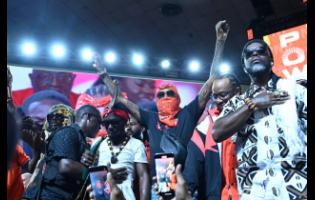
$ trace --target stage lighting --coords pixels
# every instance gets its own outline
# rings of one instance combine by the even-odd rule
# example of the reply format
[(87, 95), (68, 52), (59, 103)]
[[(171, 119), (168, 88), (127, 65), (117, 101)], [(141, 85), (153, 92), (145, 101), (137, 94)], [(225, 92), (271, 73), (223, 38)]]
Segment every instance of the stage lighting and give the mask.
[(56, 43), (52, 45), (51, 50), (51, 54), (54, 58), (59, 59), (60, 59), (64, 58), (66, 54), (66, 50), (64, 45), (60, 43)]
[(87, 47), (86, 47), (82, 49), (81, 52), (82, 60), (85, 61), (89, 62), (92, 61), (94, 52), (93, 51), (91, 48)]
[(26, 41), (24, 42), (23, 42), (21, 46), (21, 50), (23, 54), (24, 55), (28, 57), (31, 57), (35, 55), (37, 51), (36, 48), (36, 44), (32, 41)]
[(139, 66), (143, 65), (144, 63), (144, 59), (143, 55), (142, 55), (138, 53), (134, 53), (132, 56), (132, 61), (134, 65)]
[(110, 51), (106, 53), (104, 57), (105, 61), (109, 64), (114, 64), (117, 60), (117, 54), (115, 52), (111, 51)]
[(161, 63), (161, 67), (164, 69), (168, 69), (169, 68), (171, 63), (170, 62), (169, 60), (163, 60)]
[(189, 62), (189, 70), (192, 72), (198, 72), (200, 68), (200, 62), (196, 60), (193, 60)]
[(219, 67), (219, 69), (222, 74), (226, 74), (230, 72), (231, 68), (229, 64), (227, 63), (222, 63)]

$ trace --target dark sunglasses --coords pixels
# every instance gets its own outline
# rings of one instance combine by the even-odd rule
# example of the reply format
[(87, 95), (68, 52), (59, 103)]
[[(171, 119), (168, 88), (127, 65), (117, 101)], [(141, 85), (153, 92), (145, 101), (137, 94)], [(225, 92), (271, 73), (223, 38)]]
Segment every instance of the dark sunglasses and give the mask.
[(58, 113), (56, 114), (51, 114), (47, 115), (47, 120), (49, 121), (54, 120), (63, 121), (65, 117), (64, 116), (64, 115)]
[(117, 126), (123, 123), (125, 121), (119, 120), (105, 120), (101, 123), (106, 129), (110, 126), (108, 125)]
[(170, 90), (166, 91), (162, 91), (157, 93), (157, 98), (160, 98), (158, 99), (165, 97), (165, 96), (170, 97), (175, 97), (176, 95), (174, 91)]
[(246, 50), (245, 53), (245, 58), (247, 59), (251, 57), (254, 53), (255, 51), (258, 55), (262, 55), (267, 54), (267, 48), (262, 48), (264, 47), (252, 50)]

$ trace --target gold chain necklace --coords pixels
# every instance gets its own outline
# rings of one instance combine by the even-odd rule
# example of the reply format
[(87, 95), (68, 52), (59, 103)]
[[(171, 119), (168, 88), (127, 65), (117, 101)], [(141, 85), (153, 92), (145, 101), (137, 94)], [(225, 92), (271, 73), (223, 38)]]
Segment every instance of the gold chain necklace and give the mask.
[(107, 141), (107, 143), (112, 155), (111, 158), (111, 163), (114, 164), (118, 162), (118, 158), (117, 158), (120, 153), (128, 142), (130, 138), (129, 136), (126, 136), (124, 141), (123, 142), (121, 146), (120, 144), (119, 151), (115, 153), (114, 153), (112, 144), (108, 136)]

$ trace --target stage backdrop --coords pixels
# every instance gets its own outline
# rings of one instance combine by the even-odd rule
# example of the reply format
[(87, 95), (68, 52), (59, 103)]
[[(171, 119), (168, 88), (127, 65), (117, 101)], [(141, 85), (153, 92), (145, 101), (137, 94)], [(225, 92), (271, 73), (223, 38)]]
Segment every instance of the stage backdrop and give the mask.
[(291, 28), (281, 31), (264, 36), (263, 38), (269, 45), (273, 53), (274, 58), (274, 62), (273, 72), (279, 76), (285, 78), (289, 78), (291, 77), (297, 79), (307, 79), (307, 24), (302, 25)]
[[(181, 107), (185, 106), (195, 98), (201, 88), (201, 84), (162, 80), (155, 80), (134, 78), (120, 77), (114, 77), (119, 80), (122, 91), (126, 92), (131, 100), (137, 102), (141, 102), (142, 98), (146, 98), (146, 100), (155, 101), (155, 92), (158, 86), (168, 82), (173, 84), (177, 87), (181, 97)], [(9, 66), (13, 77), (13, 81), (12, 88), (13, 92), (16, 91), (21, 90), (32, 87), (29, 76), (33, 69), (24, 67), (17, 67)], [(72, 92), (77, 93), (84, 93), (94, 85), (98, 80), (98, 75), (89, 73), (81, 73), (73, 72), (76, 76), (72, 88)]]

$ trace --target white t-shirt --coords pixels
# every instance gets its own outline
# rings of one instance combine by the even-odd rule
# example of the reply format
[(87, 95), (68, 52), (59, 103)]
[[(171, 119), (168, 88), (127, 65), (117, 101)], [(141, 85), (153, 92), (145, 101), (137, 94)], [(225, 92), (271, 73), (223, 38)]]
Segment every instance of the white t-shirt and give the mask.
[[(117, 157), (118, 161), (117, 163), (111, 165), (112, 168), (126, 167), (128, 172), (128, 176), (126, 180), (122, 184), (118, 184), (118, 186), (122, 191), (124, 195), (125, 199), (131, 200), (135, 200), (135, 196), (133, 190), (133, 181), (135, 176), (135, 172), (134, 163), (147, 163), (147, 159), (145, 151), (145, 147), (143, 143), (139, 140), (131, 137), (126, 145)], [(108, 138), (106, 138), (100, 145), (98, 150), (99, 154), (98, 166), (105, 165), (105, 167), (110, 160), (112, 155), (107, 143)], [(119, 146), (113, 146), (113, 150), (115, 153), (119, 151)]]

